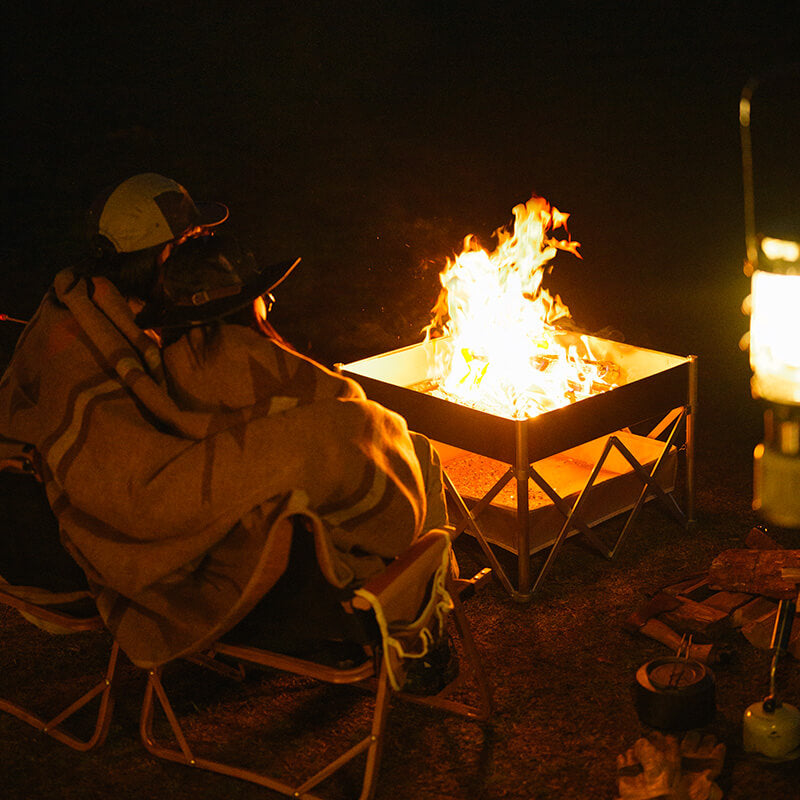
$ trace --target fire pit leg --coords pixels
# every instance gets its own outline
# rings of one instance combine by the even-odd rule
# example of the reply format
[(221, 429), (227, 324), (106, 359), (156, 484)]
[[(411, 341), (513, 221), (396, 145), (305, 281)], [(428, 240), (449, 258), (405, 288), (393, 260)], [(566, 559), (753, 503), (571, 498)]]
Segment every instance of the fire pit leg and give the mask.
[(527, 428), (523, 421), (517, 421), (515, 428), (516, 444), (516, 452), (515, 475), (517, 486), (518, 568), (518, 590), (514, 599), (520, 602), (526, 602), (531, 599), (530, 548), (530, 520), (528, 486), (530, 465), (528, 455)]
[(696, 526), (695, 513), (695, 455), (694, 451), (695, 439), (695, 416), (697, 409), (698, 395), (697, 356), (692, 354), (689, 358), (688, 396), (688, 406), (686, 410), (685, 431), (686, 466), (686, 491), (685, 502), (687, 522), (687, 527), (690, 531)]
[(517, 593), (514, 588), (481, 530), (473, 513), (467, 506), (445, 469), (443, 476), (446, 489), (462, 515), (465, 526), (470, 528), (489, 562), (492, 570), (505, 590), (513, 597)]

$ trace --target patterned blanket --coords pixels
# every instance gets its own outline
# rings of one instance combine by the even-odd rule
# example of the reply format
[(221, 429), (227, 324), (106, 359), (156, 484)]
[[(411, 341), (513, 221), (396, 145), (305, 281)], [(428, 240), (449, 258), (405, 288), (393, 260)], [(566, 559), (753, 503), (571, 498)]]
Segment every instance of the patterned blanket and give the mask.
[(151, 667), (207, 645), (240, 620), (276, 581), (285, 567), (292, 534), (291, 515), (306, 515), (323, 571), (331, 582), (342, 587), (375, 575), (424, 530), (444, 523), (445, 515), (436, 459), (426, 439), (409, 434), (403, 418), (368, 400), (357, 385), (244, 328), (224, 325), (216, 343), (205, 344), (187, 336), (165, 352), (136, 326), (128, 304), (108, 281), (78, 279), (67, 271), (60, 273), (22, 337), (0, 385), (0, 459), (33, 444), (51, 505), (59, 520), (64, 544), (86, 573), (101, 614), (126, 653), (138, 666)]

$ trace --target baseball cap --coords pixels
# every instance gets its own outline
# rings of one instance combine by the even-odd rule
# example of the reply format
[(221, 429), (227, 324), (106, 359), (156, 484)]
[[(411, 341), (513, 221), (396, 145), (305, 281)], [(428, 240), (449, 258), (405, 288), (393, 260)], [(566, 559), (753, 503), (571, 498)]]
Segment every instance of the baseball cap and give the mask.
[(229, 212), (224, 204), (213, 202), (194, 202), (185, 188), (174, 180), (155, 173), (141, 173), (107, 189), (96, 198), (89, 211), (88, 222), (90, 240), (95, 241), (100, 237), (108, 242), (116, 253), (130, 253), (173, 241), (189, 230), (199, 227), (210, 228), (224, 222)]

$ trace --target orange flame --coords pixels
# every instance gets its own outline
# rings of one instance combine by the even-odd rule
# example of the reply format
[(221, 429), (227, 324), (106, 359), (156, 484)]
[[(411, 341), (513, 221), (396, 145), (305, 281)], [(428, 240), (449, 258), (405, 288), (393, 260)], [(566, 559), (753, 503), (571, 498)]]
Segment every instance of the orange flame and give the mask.
[[(570, 318), (569, 310), (557, 294), (554, 298), (541, 284), (558, 250), (569, 252), (580, 258), (578, 242), (571, 241), (566, 225), (569, 215), (559, 211), (542, 198), (534, 197), (513, 209), (514, 226), (496, 230), (497, 246), (491, 254), (479, 246), (474, 236), (466, 236), (462, 253), (447, 263), (439, 278), (443, 287), (433, 311), (433, 320), (426, 330), (429, 338), (434, 331), (449, 338), (435, 370), (441, 377), (435, 393), (504, 417), (526, 419), (612, 387), (614, 367), (593, 361), (585, 337), (577, 339), (582, 345), (558, 343), (563, 332), (556, 324)], [(563, 230), (564, 238), (556, 238), (554, 232)]]

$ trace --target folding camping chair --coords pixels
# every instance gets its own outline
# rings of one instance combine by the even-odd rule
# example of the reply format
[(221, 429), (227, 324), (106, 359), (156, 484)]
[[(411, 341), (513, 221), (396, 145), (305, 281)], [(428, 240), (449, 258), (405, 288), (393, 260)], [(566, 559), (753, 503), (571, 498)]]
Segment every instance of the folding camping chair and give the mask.
[[(0, 479), (4, 484), (1, 496), (3, 500), (4, 535), (9, 541), (13, 537), (40, 536), (42, 560), (35, 564), (42, 585), (31, 586), (27, 580), (17, 585), (25, 569), (10, 559), (8, 547), (4, 547), (5, 565), (0, 562), (0, 603), (17, 611), (28, 621), (50, 634), (59, 635), (87, 632), (105, 632), (105, 627), (90, 598), (78, 567), (61, 547), (58, 537), (58, 526), (46, 502), (43, 491), (25, 461), (0, 461)], [(0, 710), (14, 716), (43, 733), (79, 751), (87, 751), (103, 743), (107, 734), (113, 708), (113, 683), (119, 652), (118, 645), (113, 641), (104, 672), (97, 682), (58, 713), (46, 719), (10, 699), (0, 698)], [(68, 729), (65, 724), (96, 699), (98, 707), (91, 734), (82, 736)]]
[[(468, 582), (458, 583), (452, 576), (449, 532), (435, 529), (421, 538), (380, 575), (350, 595), (338, 608), (367, 635), (360, 643), (365, 660), (356, 664), (329, 665), (315, 660), (223, 638), (203, 654), (205, 660), (232, 662), (240, 665), (264, 667), (333, 684), (347, 684), (367, 687), (376, 694), (372, 714), (362, 738), (312, 775), (280, 778), (196, 754), (165, 690), (162, 668), (149, 670), (139, 729), (145, 746), (154, 756), (246, 780), (293, 797), (311, 799), (319, 797), (311, 793), (318, 785), (361, 754), (366, 757), (359, 799), (367, 800), (374, 792), (385, 733), (387, 715), (392, 694), (481, 721), (489, 716), (492, 703), (489, 687), (458, 594)], [(434, 641), (442, 635), (448, 618), (452, 619), (461, 644), (462, 666), (458, 676), (432, 696), (417, 696), (403, 691), (404, 681), (411, 664), (425, 657)], [(471, 704), (453, 694), (458, 689), (465, 690), (465, 666), (470, 666), (479, 702)], [(156, 736), (154, 721), (158, 710), (166, 717), (174, 742), (160, 742)], [(295, 538), (303, 533), (295, 527)], [(303, 764), (302, 753), (297, 760)]]

